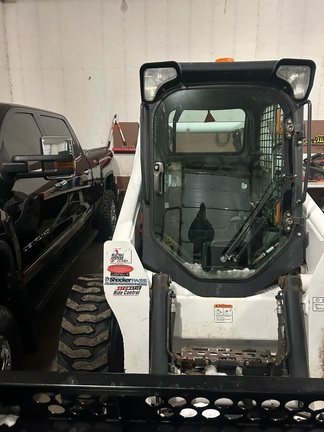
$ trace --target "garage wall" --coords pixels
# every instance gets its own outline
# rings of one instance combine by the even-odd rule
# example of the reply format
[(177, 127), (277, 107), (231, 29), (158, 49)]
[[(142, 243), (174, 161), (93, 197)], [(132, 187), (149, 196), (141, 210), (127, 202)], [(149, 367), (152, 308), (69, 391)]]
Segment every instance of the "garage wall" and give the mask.
[(239, 60), (264, 60), (285, 57), (301, 57), (314, 59), (319, 67), (312, 96), (314, 119), (324, 119), (323, 62), (324, 27), (318, 24), (324, 13), (324, 0), (106, 0), (4, 0), (0, 5), (0, 86), (1, 100), (38, 106), (63, 113), (69, 118), (85, 148), (91, 148), (106, 143), (113, 116), (117, 112), (121, 121), (138, 121), (140, 99), (138, 73), (140, 65), (147, 61), (169, 60), (188, 61), (213, 61), (219, 57), (229, 56)]
[(7, 45), (4, 14), (3, 7), (0, 2), (0, 100), (4, 100), (7, 101), (11, 99), (10, 93), (9, 74), (7, 54)]

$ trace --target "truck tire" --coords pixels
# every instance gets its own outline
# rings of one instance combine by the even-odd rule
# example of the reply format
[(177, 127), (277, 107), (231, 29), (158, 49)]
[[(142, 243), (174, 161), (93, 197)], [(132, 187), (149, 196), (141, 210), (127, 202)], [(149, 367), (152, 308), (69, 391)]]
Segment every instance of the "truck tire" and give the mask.
[(21, 354), (22, 350), (21, 345), (20, 335), (18, 327), (10, 311), (5, 306), (0, 306), (0, 370), (7, 370), (16, 369), (21, 366)]
[(117, 321), (108, 304), (105, 298), (102, 275), (88, 275), (78, 278), (77, 282), (73, 286), (64, 311), (59, 339), (58, 356), (58, 371), (74, 371), (123, 372), (124, 368), (122, 341)]
[(117, 210), (117, 204), (116, 197), (115, 193), (111, 190), (105, 190), (103, 196), (101, 206), (99, 210), (98, 219), (98, 237), (103, 241), (109, 240), (112, 236), (116, 227), (118, 211)]

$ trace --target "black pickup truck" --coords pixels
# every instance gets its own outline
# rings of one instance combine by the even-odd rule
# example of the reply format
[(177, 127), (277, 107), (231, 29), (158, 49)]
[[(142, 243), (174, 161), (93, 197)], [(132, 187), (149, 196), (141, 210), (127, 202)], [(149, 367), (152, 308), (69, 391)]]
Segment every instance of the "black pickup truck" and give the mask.
[(0, 370), (13, 368), (20, 358), (21, 346), (25, 352), (32, 351), (36, 345), (33, 324), (34, 306), (31, 300), (32, 294), (30, 288), (37, 277), (41, 277), (44, 283), (43, 302), (54, 285), (50, 280), (60, 258), (71, 246), (71, 242), (81, 238), (90, 227), (103, 241), (111, 237), (116, 223), (118, 202), (118, 192), (114, 174), (114, 161), (112, 152), (107, 146), (87, 151), (82, 149), (76, 135), (67, 119), (62, 115), (34, 108), (10, 104), (0, 104)]

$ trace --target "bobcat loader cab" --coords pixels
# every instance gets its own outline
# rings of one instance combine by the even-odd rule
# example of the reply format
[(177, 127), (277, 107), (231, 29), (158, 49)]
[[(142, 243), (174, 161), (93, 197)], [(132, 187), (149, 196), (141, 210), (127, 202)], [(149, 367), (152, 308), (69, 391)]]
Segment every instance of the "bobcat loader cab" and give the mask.
[[(132, 176), (113, 240), (105, 244), (105, 291), (107, 299), (117, 319), (123, 337), (126, 372), (268, 375), (323, 376), (323, 355), (324, 307), (320, 271), (323, 250), (324, 216), (307, 194), (303, 171), (304, 107), (308, 105), (308, 126), (311, 122), (311, 109), (308, 97), (314, 80), (315, 64), (308, 60), (283, 59), (279, 61), (208, 63), (179, 63), (171, 62), (144, 64), (140, 71), (142, 104), (140, 142)], [(192, 235), (192, 224), (196, 217), (196, 239)], [(198, 220), (210, 222), (209, 232)]]

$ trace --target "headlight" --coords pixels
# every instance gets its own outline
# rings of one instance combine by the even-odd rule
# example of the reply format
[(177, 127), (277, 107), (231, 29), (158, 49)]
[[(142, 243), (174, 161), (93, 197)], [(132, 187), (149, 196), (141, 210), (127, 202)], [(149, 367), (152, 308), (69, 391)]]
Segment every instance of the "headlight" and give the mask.
[(309, 87), (311, 74), (311, 68), (306, 65), (280, 65), (276, 72), (276, 75), (290, 84), (291, 88), (292, 88), (295, 99), (300, 100), (304, 98), (307, 93)]
[(144, 71), (144, 97), (146, 101), (153, 101), (157, 93), (161, 86), (167, 82), (172, 80), (177, 77), (177, 72), (175, 68), (171, 67), (164, 68), (149, 68)]

